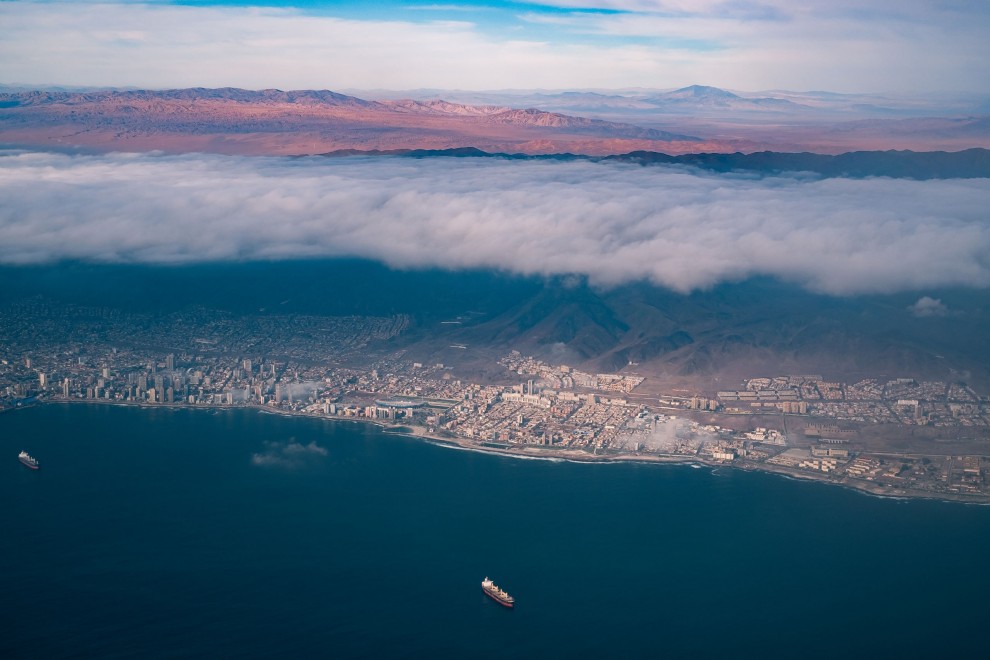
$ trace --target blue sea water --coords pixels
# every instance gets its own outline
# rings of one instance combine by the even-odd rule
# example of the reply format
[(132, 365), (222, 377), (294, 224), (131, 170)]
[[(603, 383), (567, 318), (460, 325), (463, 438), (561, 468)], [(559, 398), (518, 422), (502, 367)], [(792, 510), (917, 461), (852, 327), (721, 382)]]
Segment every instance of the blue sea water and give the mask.
[[(918, 657), (983, 656), (990, 577), (990, 507), (876, 498), (833, 487), (729, 469), (695, 470), (683, 466), (597, 465), (521, 460), (443, 448), (364, 425), (268, 415), (246, 410), (216, 412), (79, 405), (45, 405), (0, 416), (0, 658), (118, 657), (523, 658), (835, 657)], [(517, 598), (516, 610), (506, 610), (481, 594), (480, 582), (487, 574)], [(15, 459), (22, 448), (39, 458), (43, 469), (31, 473)]]

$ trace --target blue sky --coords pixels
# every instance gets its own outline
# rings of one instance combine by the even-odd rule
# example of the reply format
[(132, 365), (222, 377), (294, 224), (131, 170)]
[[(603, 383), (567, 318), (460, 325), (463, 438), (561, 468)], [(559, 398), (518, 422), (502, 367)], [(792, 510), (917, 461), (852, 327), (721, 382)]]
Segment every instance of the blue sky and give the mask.
[(546, 89), (671, 88), (700, 83), (738, 90), (788, 89), (851, 92), (890, 91), (990, 91), (985, 65), (990, 59), (990, 4), (950, 0), (540, 0), (533, 2), (353, 2), (337, 0), (133, 2), (62, 2), (6, 0), (0, 4), (0, 84), (167, 87), (210, 86), (353, 89)]

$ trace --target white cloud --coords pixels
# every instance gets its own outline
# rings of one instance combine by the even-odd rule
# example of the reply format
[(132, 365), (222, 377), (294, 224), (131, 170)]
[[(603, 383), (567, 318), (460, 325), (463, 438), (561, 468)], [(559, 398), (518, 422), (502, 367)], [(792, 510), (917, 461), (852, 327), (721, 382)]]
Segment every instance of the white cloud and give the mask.
[(923, 296), (912, 305), (907, 308), (914, 316), (921, 317), (946, 316), (949, 312), (948, 307), (942, 303), (940, 299), (934, 299), (928, 296)]
[(605, 5), (624, 13), (528, 14), (529, 20), (565, 25), (576, 32), (619, 39), (656, 40), (678, 72), (687, 75), (690, 82), (744, 90), (777, 88), (843, 91), (987, 89), (980, 63), (990, 56), (990, 16), (985, 8), (955, 6), (925, 2), (821, 2), (797, 3), (779, 0), (765, 3), (735, 2), (551, 2), (545, 4), (590, 7)]
[(674, 168), (591, 162), (515, 161), (479, 158), (406, 159), (400, 158), (299, 159), (142, 155), (76, 156), (15, 152), (0, 158), (0, 263), (23, 264), (63, 259), (163, 263), (335, 256), (353, 256), (379, 260), (395, 267), (492, 268), (533, 275), (581, 274), (602, 285), (645, 279), (681, 292), (754, 276), (772, 276), (834, 294), (914, 290), (944, 286), (990, 287), (990, 226), (986, 221), (990, 190), (987, 180), (825, 179), (710, 175)]
[[(690, 3), (680, 0), (676, 3), (626, 2), (568, 2), (547, 4), (616, 6), (632, 13), (526, 13), (563, 24), (549, 30), (519, 29), (526, 21), (503, 23), (505, 12), (488, 12), (502, 17), (490, 23), (339, 18), (276, 8), (179, 6), (168, 4), (120, 4), (0, 2), (0, 81), (11, 83), (149, 87), (236, 86), (251, 88), (456, 88), (460, 89), (670, 87), (699, 83), (739, 89), (791, 88), (842, 91), (987, 89), (984, 64), (990, 57), (986, 10), (977, 3), (949, 5), (918, 1), (883, 5), (876, 2), (854, 3), (722, 2)], [(410, 17), (434, 16), (438, 12), (407, 12)]]
[(292, 439), (287, 442), (275, 442), (271, 441), (265, 442), (265, 451), (252, 454), (251, 461), (256, 466), (281, 468), (286, 469), (297, 469), (305, 466), (309, 461), (327, 456), (329, 452), (314, 441), (304, 445)]

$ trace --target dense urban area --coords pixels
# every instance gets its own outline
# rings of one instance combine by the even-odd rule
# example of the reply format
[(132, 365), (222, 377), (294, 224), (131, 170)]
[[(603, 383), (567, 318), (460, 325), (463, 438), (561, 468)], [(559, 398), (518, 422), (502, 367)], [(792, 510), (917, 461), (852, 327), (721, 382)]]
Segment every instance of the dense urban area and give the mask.
[(39, 300), (8, 305), (0, 316), (0, 413), (32, 405), (76, 403), (224, 408), (252, 407), (271, 412), (370, 421), (434, 441), (496, 452), (570, 460), (626, 460), (736, 466), (840, 484), (877, 494), (977, 501), (990, 501), (985, 444), (990, 436), (990, 399), (961, 382), (918, 380), (908, 374), (839, 383), (817, 374), (754, 376), (735, 389), (709, 392), (672, 391), (655, 396), (639, 393), (649, 376), (632, 373), (591, 373), (510, 351), (497, 359), (502, 382), (473, 382), (451, 365), (418, 363), (388, 344), (411, 324), (408, 317), (268, 315), (241, 316), (205, 309), (186, 310), (162, 317), (133, 314), (105, 308), (57, 305)]

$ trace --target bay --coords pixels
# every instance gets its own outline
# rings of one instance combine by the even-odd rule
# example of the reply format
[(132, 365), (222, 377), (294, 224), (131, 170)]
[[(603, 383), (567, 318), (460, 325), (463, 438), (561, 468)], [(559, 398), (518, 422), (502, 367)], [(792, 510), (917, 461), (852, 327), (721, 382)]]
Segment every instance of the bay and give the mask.
[[(990, 508), (949, 503), (882, 499), (830, 486), (735, 470), (648, 465), (594, 465), (517, 459), (445, 448), (362, 424), (262, 414), (252, 410), (223, 411), (144, 409), (81, 404), (44, 406), (0, 414), (0, 621), (0, 657), (390, 657), (822, 657), (875, 654), (919, 657), (980, 652), (990, 576), (984, 564), (990, 544)], [(517, 608), (506, 610), (484, 596), (478, 583), (488, 575), (517, 598)], [(42, 470), (29, 472), (15, 458), (21, 448), (40, 459)]]

